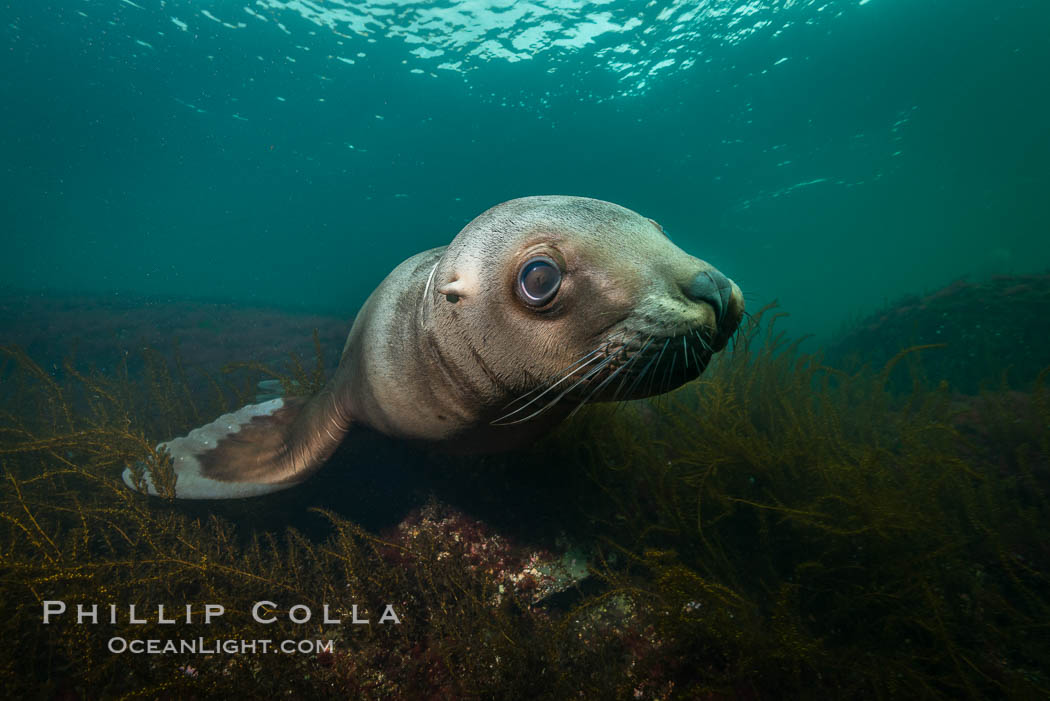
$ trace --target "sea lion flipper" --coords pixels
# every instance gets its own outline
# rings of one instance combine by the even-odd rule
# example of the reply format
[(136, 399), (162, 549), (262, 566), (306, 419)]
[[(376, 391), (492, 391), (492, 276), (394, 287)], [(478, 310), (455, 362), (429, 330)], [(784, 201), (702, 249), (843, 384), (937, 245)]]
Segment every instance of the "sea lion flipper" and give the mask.
[[(160, 444), (157, 449), (170, 454), (175, 475), (175, 497), (187, 499), (224, 499), (257, 496), (285, 489), (301, 482), (314, 472), (330, 457), (350, 426), (349, 417), (331, 401), (331, 393), (325, 390), (311, 399), (295, 398), (276, 398), (262, 403), (249, 405), (220, 417), (214, 421), (191, 431), (186, 435)], [(137, 471), (127, 467), (123, 474), (124, 482), (133, 489), (144, 487), (149, 494), (160, 495), (149, 468), (145, 470), (141, 481), (137, 481)]]

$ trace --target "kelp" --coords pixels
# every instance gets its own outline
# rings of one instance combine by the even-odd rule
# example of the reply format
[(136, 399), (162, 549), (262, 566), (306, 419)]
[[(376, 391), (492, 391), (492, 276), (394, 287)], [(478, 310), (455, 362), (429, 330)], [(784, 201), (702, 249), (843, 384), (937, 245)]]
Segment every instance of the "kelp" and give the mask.
[[(108, 374), (67, 363), (60, 378), (9, 347), (0, 359), (0, 593), (5, 603), (0, 681), (10, 696), (74, 693), (81, 698), (229, 697), (289, 695), (299, 698), (928, 698), (1039, 697), (1049, 693), (1050, 552), (1042, 535), (1049, 518), (1050, 409), (1044, 372), (1024, 403), (1006, 391), (963, 402), (944, 385), (928, 388), (917, 374), (910, 395), (888, 393), (888, 379), (936, 348), (910, 348), (880, 370), (843, 373), (776, 332), (774, 312), (756, 314), (701, 379), (662, 399), (591, 409), (527, 452), (480, 459), (425, 457), (432, 482), (452, 484), (440, 496), (484, 515), (518, 539), (545, 539), (550, 528), (590, 554), (590, 577), (561, 605), (506, 587), (472, 555), (486, 545), (481, 534), (454, 542), (417, 523), (411, 539), (367, 528), (339, 509), (313, 509), (318, 528), (285, 527), (279, 500), (257, 499), (243, 509), (265, 512), (265, 527), (227, 507), (202, 508), (133, 493), (119, 479), (124, 467), (148, 461), (170, 477), (153, 446), (251, 398), (258, 379), (278, 380), (286, 393), (311, 391), (323, 382), (323, 362), (310, 371), (297, 357), (285, 371), (240, 363), (205, 379), (211, 398), (188, 392), (187, 368), (150, 350), (136, 373), (124, 363)], [(107, 644), (112, 639), (332, 640), (333, 651), (308, 654), (113, 654)], [(260, 599), (275, 603), (274, 624), (255, 623), (250, 608)], [(101, 623), (75, 624), (76, 604), (99, 604)], [(43, 601), (65, 601), (68, 613), (44, 626)], [(287, 617), (292, 604), (311, 607), (311, 622), (297, 625)], [(205, 626), (201, 613), (207, 603), (223, 604), (226, 614)], [(174, 625), (157, 621), (158, 603), (180, 612)], [(398, 612), (401, 624), (377, 622), (388, 603)], [(148, 622), (127, 623), (131, 603)], [(324, 605), (343, 625), (321, 623)], [(118, 604), (119, 623), (108, 624), (108, 605)], [(352, 625), (354, 607), (372, 623)], [(195, 612), (190, 624), (181, 619), (186, 604)], [(529, 532), (528, 513), (544, 524)]]

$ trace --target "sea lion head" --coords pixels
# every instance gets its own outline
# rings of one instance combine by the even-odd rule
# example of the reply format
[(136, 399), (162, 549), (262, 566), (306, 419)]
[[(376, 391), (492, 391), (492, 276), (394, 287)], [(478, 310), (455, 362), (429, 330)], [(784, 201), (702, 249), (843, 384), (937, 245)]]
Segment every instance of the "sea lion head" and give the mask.
[(543, 393), (544, 399), (501, 419), (516, 423), (557, 397), (563, 404), (638, 398), (666, 392), (697, 377), (737, 329), (745, 308), (740, 288), (710, 264), (679, 249), (656, 222), (624, 207), (587, 197), (539, 196), (510, 200), (479, 215), (456, 236), (433, 271), (433, 310), (445, 328), (443, 352), (472, 357), (492, 383), (496, 401)]

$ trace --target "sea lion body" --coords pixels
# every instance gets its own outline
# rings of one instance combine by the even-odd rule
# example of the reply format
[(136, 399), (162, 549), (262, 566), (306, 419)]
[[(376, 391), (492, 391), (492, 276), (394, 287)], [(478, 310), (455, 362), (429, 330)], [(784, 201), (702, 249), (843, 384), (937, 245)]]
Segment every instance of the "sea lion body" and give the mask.
[[(588, 198), (549, 196), (515, 199), (488, 210), (468, 224), (448, 246), (419, 253), (396, 267), (369, 297), (354, 320), (335, 375), (321, 392), (308, 399), (277, 399), (228, 414), (182, 438), (160, 444), (172, 454), (177, 477), (175, 495), (182, 498), (227, 498), (263, 494), (299, 483), (326, 461), (352, 426), (362, 426), (396, 438), (426, 442), (440, 449), (466, 453), (510, 449), (537, 438), (586, 402), (645, 397), (667, 391), (698, 376), (738, 326), (744, 306), (739, 288), (713, 267), (675, 247), (656, 223), (620, 206)], [(125, 482), (157, 494), (148, 470), (142, 477), (129, 468)]]

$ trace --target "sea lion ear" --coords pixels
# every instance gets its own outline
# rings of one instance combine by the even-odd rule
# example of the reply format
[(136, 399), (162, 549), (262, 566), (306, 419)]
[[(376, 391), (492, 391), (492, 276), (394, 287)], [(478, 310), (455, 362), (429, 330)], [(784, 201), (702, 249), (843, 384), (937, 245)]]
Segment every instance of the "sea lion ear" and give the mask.
[(437, 287), (436, 289), (438, 293), (444, 296), (451, 302), (455, 302), (462, 298), (467, 298), (471, 297), (473, 292), (472, 287), (466, 280), (457, 277)]

